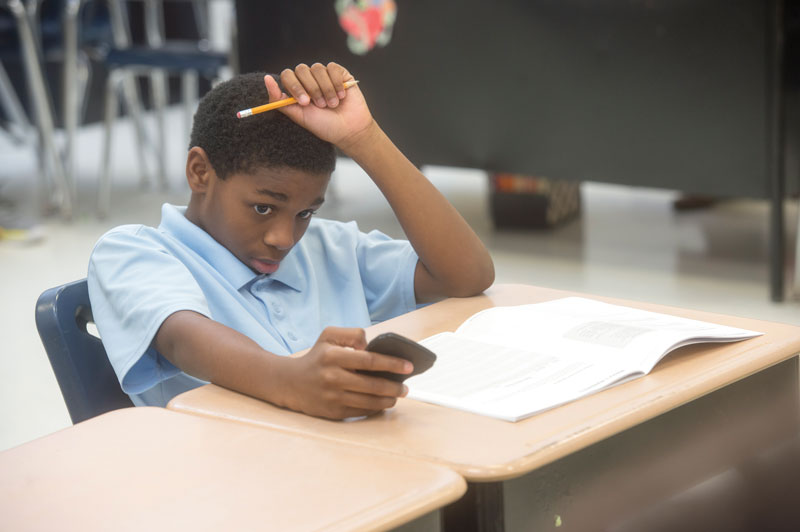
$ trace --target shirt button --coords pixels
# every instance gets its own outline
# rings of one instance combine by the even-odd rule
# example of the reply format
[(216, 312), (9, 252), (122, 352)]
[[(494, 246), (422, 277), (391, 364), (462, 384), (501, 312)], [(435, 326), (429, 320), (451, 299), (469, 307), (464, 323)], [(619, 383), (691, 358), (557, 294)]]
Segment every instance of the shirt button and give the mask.
[(290, 331), (287, 335), (289, 339), (293, 341), (297, 341), (297, 337), (291, 332)]
[(276, 315), (280, 315), (282, 314), (282, 310), (281, 306), (277, 305), (278, 304), (273, 304), (273, 309)]
[(257, 292), (262, 291), (267, 283), (267, 281), (265, 280), (260, 280), (253, 283), (253, 284), (251, 288), (251, 294), (252, 292), (255, 296), (255, 292)]

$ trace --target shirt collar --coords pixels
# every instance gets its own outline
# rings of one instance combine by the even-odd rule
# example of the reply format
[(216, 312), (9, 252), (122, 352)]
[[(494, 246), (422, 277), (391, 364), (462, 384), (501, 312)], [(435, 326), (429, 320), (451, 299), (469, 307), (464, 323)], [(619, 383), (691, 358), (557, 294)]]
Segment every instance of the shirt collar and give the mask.
[(298, 292), (303, 292), (307, 287), (307, 279), (301, 266), (301, 262), (298, 256), (301, 252), (300, 243), (298, 242), (281, 262), (278, 270), (274, 273), (267, 276), (268, 278), (282, 283)]
[(267, 275), (257, 274), (237, 258), (226, 248), (205, 231), (190, 221), (185, 216), (186, 206), (176, 206), (166, 203), (162, 207), (162, 218), (158, 228), (171, 234), (198, 254), (215, 270), (239, 289), (261, 277), (280, 282), (299, 292), (305, 291), (307, 284), (307, 280), (302, 270), (298, 255), (299, 251), (297, 244), (281, 262), (279, 268), (275, 273)]
[(159, 228), (171, 234), (205, 260), (216, 271), (238, 289), (260, 276), (237, 258), (226, 248), (204, 230), (196, 225), (185, 217), (186, 207), (176, 206), (166, 203), (162, 207), (162, 217)]

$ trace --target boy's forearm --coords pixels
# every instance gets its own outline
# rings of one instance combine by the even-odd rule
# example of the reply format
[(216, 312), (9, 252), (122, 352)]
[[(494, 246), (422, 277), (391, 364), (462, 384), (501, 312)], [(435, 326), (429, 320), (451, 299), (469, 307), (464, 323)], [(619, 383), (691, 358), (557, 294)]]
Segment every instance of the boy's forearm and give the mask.
[(191, 311), (178, 311), (166, 319), (156, 335), (155, 348), (172, 363), (187, 374), (284, 407), (285, 395), (282, 391), (284, 365), (291, 362), (288, 358), (275, 355), (266, 351), (251, 339), (224, 325)]
[(367, 346), (363, 329), (330, 327), (323, 330), (316, 344), (302, 357), (288, 357), (275, 355), (264, 350), (249, 338), (226, 326), (191, 311), (178, 311), (165, 320), (156, 336), (155, 345), (159, 352), (185, 373), (289, 409), (316, 416), (335, 419), (373, 414), (391, 406), (408, 390), (399, 382), (357, 374), (358, 370), (383, 371), (406, 374), (413, 370), (406, 360), (375, 353), (368, 353), (362, 350)]
[(481, 241), (457, 211), (428, 180), (396, 147), (374, 121), (372, 126), (358, 137), (339, 147), (365, 170), (388, 200), (408, 238), (420, 258), (421, 265), (427, 273), (421, 287), (417, 287), (418, 296), (422, 295), (422, 300), (429, 300), (439, 296), (465, 296), (477, 294), (489, 287), (494, 279), (494, 268), (490, 255)]

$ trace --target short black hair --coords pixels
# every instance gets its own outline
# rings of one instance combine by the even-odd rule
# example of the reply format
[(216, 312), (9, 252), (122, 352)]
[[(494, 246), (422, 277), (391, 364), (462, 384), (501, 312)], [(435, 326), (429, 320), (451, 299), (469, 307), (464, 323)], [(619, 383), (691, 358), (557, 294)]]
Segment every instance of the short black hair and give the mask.
[(321, 174), (331, 174), (335, 168), (336, 154), (333, 145), (319, 138), (278, 111), (271, 111), (240, 119), (235, 115), (238, 111), (267, 103), (269, 98), (264, 81), (265, 73), (254, 72), (236, 76), (217, 85), (203, 97), (194, 116), (189, 148), (197, 146), (205, 151), (218, 177), (224, 179), (235, 173), (247, 173), (264, 168), (286, 167)]

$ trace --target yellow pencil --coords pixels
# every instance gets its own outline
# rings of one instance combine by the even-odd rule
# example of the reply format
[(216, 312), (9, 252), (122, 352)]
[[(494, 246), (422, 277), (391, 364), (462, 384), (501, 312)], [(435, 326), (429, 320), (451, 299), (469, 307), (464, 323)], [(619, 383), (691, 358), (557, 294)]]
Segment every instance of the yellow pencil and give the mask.
[[(297, 101), (294, 97), (290, 97), (267, 104), (247, 109), (237, 112), (237, 117), (241, 119), (247, 117), (297, 103)], [(358, 83), (358, 80), (351, 80), (344, 83), (345, 89), (349, 89)]]

